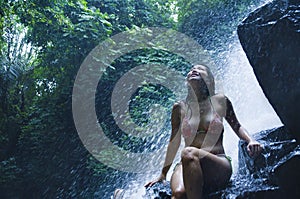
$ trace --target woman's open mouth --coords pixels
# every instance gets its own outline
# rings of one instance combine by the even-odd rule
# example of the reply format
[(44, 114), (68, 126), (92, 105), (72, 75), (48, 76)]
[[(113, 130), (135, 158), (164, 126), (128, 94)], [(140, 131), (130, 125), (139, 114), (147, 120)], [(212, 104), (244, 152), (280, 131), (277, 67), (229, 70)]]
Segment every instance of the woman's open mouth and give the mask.
[(194, 77), (199, 77), (201, 75), (198, 73), (191, 73), (193, 74), (189, 75), (189, 78)]

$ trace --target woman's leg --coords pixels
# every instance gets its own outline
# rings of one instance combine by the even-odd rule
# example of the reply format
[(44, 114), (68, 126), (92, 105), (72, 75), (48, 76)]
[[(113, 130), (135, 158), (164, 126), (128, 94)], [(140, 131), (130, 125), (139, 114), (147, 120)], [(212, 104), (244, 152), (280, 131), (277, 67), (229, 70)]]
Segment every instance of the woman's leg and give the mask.
[(203, 187), (211, 189), (215, 189), (223, 186), (229, 181), (232, 171), (231, 166), (228, 160), (224, 157), (218, 156), (197, 148), (193, 147), (186, 147), (182, 152), (182, 164), (184, 185), (186, 193), (188, 199), (202, 199)]
[(183, 179), (182, 168), (182, 164), (178, 164), (175, 168), (171, 178), (171, 185), (172, 195), (172, 199), (187, 199), (184, 186)]
[(187, 147), (182, 151), (182, 155), (183, 175), (184, 184), (186, 191), (186, 192), (188, 199), (201, 199), (203, 190), (204, 180), (203, 173), (198, 153), (200, 153), (195, 149), (197, 148), (193, 149), (191, 147)]

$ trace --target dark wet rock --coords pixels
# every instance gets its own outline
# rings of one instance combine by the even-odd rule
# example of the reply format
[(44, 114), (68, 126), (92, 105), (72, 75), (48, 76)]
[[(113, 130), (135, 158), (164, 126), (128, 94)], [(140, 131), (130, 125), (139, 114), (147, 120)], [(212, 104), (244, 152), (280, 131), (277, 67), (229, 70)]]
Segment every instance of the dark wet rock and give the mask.
[(171, 190), (169, 181), (164, 183), (157, 183), (151, 187), (146, 189), (148, 190), (146, 192), (145, 198), (158, 199), (171, 199)]
[(238, 33), (240, 41), (258, 80), (266, 96), (290, 133), (294, 134), (299, 140), (300, 136), (300, 103), (297, 102), (300, 97), (300, 9), (300, 0), (276, 0), (256, 10), (249, 15), (238, 27)]
[(240, 41), (258, 80), (264, 92), (285, 126), (285, 129), (281, 128), (274, 131), (267, 131), (256, 134), (256, 138), (265, 144), (265, 149), (261, 156), (253, 159), (248, 156), (245, 148), (247, 143), (240, 142), (239, 159), (240, 172), (244, 174), (248, 173), (258, 179), (265, 179), (267, 183), (278, 187), (278, 194), (284, 198), (300, 198), (299, 184), (300, 174), (300, 146), (298, 145), (300, 136), (300, 105), (297, 101), (300, 96), (300, 0), (276, 0), (258, 9), (249, 15), (238, 27), (238, 33)]
[[(261, 155), (254, 159), (249, 156), (247, 152), (246, 147), (247, 143), (243, 141), (239, 141), (239, 172), (245, 174), (250, 172), (253, 175), (258, 175), (258, 174), (262, 177), (268, 177), (260, 174), (262, 169), (270, 173), (274, 166), (278, 165), (280, 160), (284, 159), (287, 155), (295, 150), (298, 146), (297, 142), (291, 135), (287, 133), (284, 127), (279, 128), (271, 129), (270, 130), (262, 131), (252, 136), (264, 145), (264, 149)], [(264, 171), (265, 175), (269, 175), (265, 172)]]
[(284, 127), (281, 128), (265, 131), (260, 132), (253, 137), (261, 143), (264, 144), (264, 149), (261, 155), (254, 159), (250, 157), (246, 151), (246, 143), (240, 140), (239, 147), (239, 168), (240, 175), (249, 175), (256, 179), (259, 179), (264, 181), (266, 185), (277, 187), (276, 192), (278, 193), (275, 195), (285, 198), (300, 198), (300, 187), (299, 183), (300, 175), (300, 146), (292, 136), (287, 133)]
[(299, 186), (300, 173), (299, 169), (300, 163), (300, 147), (299, 147), (294, 151), (296, 152), (291, 152), (286, 158), (279, 162), (279, 164), (272, 170), (273, 172), (273, 182), (279, 185), (279, 187), (287, 194), (285, 194), (287, 198), (300, 198), (300, 184)]

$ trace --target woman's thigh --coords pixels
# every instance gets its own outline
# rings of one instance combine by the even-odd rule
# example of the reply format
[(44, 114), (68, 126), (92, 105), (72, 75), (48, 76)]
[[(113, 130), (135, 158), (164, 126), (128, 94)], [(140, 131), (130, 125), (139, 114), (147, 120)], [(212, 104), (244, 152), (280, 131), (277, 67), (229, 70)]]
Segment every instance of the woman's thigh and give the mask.
[[(197, 151), (201, 167), (203, 173), (204, 187), (204, 191), (207, 192), (212, 191), (225, 186), (229, 181), (232, 173), (232, 169), (231, 164), (228, 159), (223, 156), (219, 156), (211, 153), (205, 152), (203, 152), (203, 150), (194, 148), (197, 150)], [(183, 177), (183, 168), (181, 163), (179, 163), (175, 168), (171, 178), (171, 188), (172, 192), (185, 192)]]
[(208, 188), (213, 190), (216, 189), (226, 186), (226, 185), (229, 181), (232, 174), (232, 169), (231, 164), (229, 160), (223, 156), (219, 156), (214, 154), (208, 153), (208, 154), (201, 158), (200, 160), (200, 164), (202, 168), (204, 181), (204, 188), (206, 189)]
[(172, 192), (174, 193), (175, 192), (185, 192), (184, 184), (183, 179), (182, 168), (182, 164), (180, 163), (177, 164), (179, 165), (176, 165), (172, 175), (171, 178), (170, 183)]

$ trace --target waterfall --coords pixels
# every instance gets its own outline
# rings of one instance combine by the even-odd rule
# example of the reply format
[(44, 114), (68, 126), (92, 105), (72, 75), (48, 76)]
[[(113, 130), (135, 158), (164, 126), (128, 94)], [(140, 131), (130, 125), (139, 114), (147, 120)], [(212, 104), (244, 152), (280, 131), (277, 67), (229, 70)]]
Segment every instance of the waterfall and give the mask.
[[(248, 131), (250, 135), (260, 131), (277, 127), (282, 126), (282, 123), (274, 110), (266, 98), (256, 79), (255, 75), (239, 42), (236, 31), (234, 31), (228, 41), (224, 41), (222, 49), (218, 49), (216, 61), (218, 66), (213, 72), (215, 75), (217, 84), (219, 91), (225, 94), (232, 102), (236, 114), (240, 122)], [(101, 186), (96, 196), (107, 198), (112, 196), (112, 192), (108, 193), (105, 191), (117, 188), (125, 189), (124, 196), (123, 198), (141, 198), (145, 195), (146, 191), (143, 185), (159, 175), (163, 164), (166, 148), (168, 140), (162, 135), (155, 139), (159, 141), (153, 141), (151, 148), (156, 148), (153, 146), (162, 140), (165, 142), (160, 158), (154, 159), (146, 165), (139, 165), (142, 167), (149, 167), (149, 173), (124, 174), (121, 170), (107, 176), (108, 180), (106, 185)], [(233, 163), (233, 171), (235, 174), (238, 169), (238, 138), (227, 123), (224, 122), (225, 126), (224, 143), (225, 151), (227, 155), (231, 156)], [(179, 161), (179, 152), (176, 157), (173, 165), (167, 175), (167, 179), (169, 182), (175, 163)], [(183, 148), (183, 141), (180, 150)], [(165, 129), (165, 131), (170, 131), (170, 129)], [(106, 192), (103, 197), (103, 192)]]
[[(260, 131), (282, 126), (282, 124), (279, 118), (267, 99), (257, 81), (251, 65), (250, 65), (237, 37), (236, 33), (234, 33), (234, 42), (228, 46), (228, 51), (223, 54), (225, 58), (226, 67), (224, 67), (222, 83), (225, 95), (229, 97), (233, 104), (237, 116), (240, 122), (248, 131), (250, 135)], [(238, 138), (226, 122), (225, 128), (224, 143), (225, 150), (229, 156), (231, 156), (233, 160), (233, 168), (235, 172), (237, 170)]]
[[(232, 102), (237, 116), (240, 122), (248, 131), (250, 135), (260, 131), (282, 126), (282, 124), (276, 113), (270, 105), (256, 79), (253, 71), (241, 46), (237, 37), (236, 33), (233, 33), (231, 45), (229, 44), (226, 51), (221, 53), (222, 64), (225, 66), (216, 72), (217, 79), (217, 83), (219, 87), (219, 91), (224, 93)], [(124, 198), (142, 198), (147, 193), (143, 185), (154, 178), (159, 175), (161, 168), (156, 166), (156, 172), (148, 173), (138, 173), (132, 177), (128, 177), (128, 181), (122, 182), (126, 184), (125, 189)], [(226, 121), (224, 122), (225, 126), (224, 141), (224, 147), (227, 155), (231, 156), (233, 163), (233, 172), (236, 173), (238, 169), (238, 138)], [(174, 163), (167, 175), (167, 181), (169, 181), (174, 167)], [(164, 153), (158, 160), (162, 166), (164, 159)], [(179, 156), (177, 153), (175, 163), (179, 161)], [(150, 172), (154, 168), (150, 169), (153, 165), (150, 162), (149, 167)], [(182, 145), (180, 150), (182, 149), (183, 145)]]

